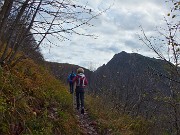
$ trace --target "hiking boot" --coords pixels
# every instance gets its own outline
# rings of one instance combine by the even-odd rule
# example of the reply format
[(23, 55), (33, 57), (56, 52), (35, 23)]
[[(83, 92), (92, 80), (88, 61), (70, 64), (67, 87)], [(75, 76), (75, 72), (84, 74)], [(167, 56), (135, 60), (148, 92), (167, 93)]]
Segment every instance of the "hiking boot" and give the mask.
[(81, 109), (81, 114), (84, 114), (84, 109)]

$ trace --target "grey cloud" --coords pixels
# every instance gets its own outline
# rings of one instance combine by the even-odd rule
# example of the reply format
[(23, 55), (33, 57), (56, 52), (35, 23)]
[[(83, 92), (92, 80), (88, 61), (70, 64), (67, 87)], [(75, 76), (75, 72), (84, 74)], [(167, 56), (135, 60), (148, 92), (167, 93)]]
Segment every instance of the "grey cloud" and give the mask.
[(147, 24), (144, 26), (150, 30), (155, 27), (155, 23), (154, 25), (151, 20), (148, 19), (148, 15), (146, 13), (138, 11), (131, 12), (127, 13), (129, 12), (119, 12), (119, 10), (114, 10), (116, 11), (111, 11), (109, 14), (109, 16), (113, 14), (113, 16), (112, 20), (113, 20), (115, 25), (117, 26), (119, 30), (132, 30), (130, 31), (138, 30), (140, 25)]
[(107, 49), (110, 50), (115, 53), (119, 53), (120, 51), (119, 47), (115, 46), (112, 46)]
[(120, 45), (119, 44), (114, 42), (115, 43), (109, 43), (111, 44), (106, 43), (105, 45), (101, 45), (101, 46), (97, 44), (96, 45), (92, 44), (94, 45), (90, 44), (87, 44), (91, 47), (88, 47), (92, 50), (91, 51), (95, 50), (101, 52), (106, 52), (107, 54), (107, 52), (111, 53), (115, 53), (113, 54), (121, 52), (120, 51)]
[[(76, 35), (69, 35), (71, 41), (62, 42), (54, 41), (61, 45), (61, 47), (52, 48), (49, 54), (47, 49), (41, 49), (46, 58), (52, 61), (75, 64), (89, 68), (90, 62), (97, 63), (96, 67), (108, 62), (112, 58), (114, 54), (124, 51), (131, 52), (139, 48), (142, 49), (138, 52), (144, 55), (154, 56), (148, 51), (145, 46), (142, 46), (142, 44), (135, 35), (140, 31), (139, 26), (141, 24), (148, 35), (155, 35), (153, 29), (155, 25), (159, 23), (159, 15), (160, 17), (159, 8), (163, 0), (150, 0), (152, 1), (146, 0), (115, 0), (115, 5), (107, 11), (95, 19), (91, 20), (91, 22), (95, 27), (84, 27), (78, 30), (99, 36), (96, 40), (92, 38)], [(94, 0), (89, 2), (89, 7), (94, 8), (94, 11), (105, 9), (108, 5), (112, 4), (112, 0)], [(141, 5), (147, 6), (149, 3), (156, 6), (153, 10), (150, 6), (151, 10), (145, 9), (139, 9), (139, 6), (144, 7)], [(85, 0), (81, 0), (78, 2), (86, 4)]]
[(124, 5), (128, 7), (128, 6), (132, 6), (136, 7), (136, 5), (141, 5), (139, 4), (146, 5), (148, 3), (152, 3), (156, 5), (161, 5), (166, 2), (163, 0), (116, 0), (116, 4), (120, 5)]
[(123, 43), (125, 43), (125, 45), (133, 49), (142, 47), (141, 43), (136, 40), (127, 40)]

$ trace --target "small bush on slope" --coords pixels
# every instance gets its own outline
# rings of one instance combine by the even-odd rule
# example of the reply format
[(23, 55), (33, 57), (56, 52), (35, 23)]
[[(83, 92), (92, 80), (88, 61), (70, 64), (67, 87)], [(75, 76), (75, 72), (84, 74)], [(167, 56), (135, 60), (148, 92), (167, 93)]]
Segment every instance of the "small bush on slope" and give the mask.
[(10, 71), (6, 71), (1, 68), (0, 71), (0, 130), (0, 134), (22, 134), (31, 135), (29, 134), (38, 135), (43, 135), (70, 134), (68, 135), (75, 134), (79, 134), (79, 130), (77, 126), (77, 122), (73, 114), (72, 100), (65, 87), (62, 83), (57, 80), (51, 75), (48, 72), (45, 68), (36, 64), (30, 59), (26, 59), (26, 60), (20, 63)]
[(147, 121), (146, 121), (140, 117), (134, 118), (129, 117), (131, 116), (121, 114), (119, 111), (115, 110), (112, 109), (112, 106), (100, 97), (95, 97), (91, 95), (88, 95), (86, 99), (87, 99), (86, 102), (91, 118), (97, 121), (99, 133), (105, 135), (103, 134), (122, 135), (146, 135), (150, 134), (151, 122)]

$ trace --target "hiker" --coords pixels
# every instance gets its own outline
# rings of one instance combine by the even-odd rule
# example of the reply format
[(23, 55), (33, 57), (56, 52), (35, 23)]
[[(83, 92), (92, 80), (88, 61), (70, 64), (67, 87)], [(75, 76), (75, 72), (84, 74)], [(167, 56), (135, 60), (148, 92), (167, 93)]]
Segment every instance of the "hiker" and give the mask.
[(87, 78), (85, 77), (83, 68), (78, 68), (77, 70), (77, 74), (75, 78), (73, 79), (73, 83), (76, 83), (76, 88), (75, 90), (76, 94), (76, 98), (77, 110), (79, 110), (81, 106), (81, 114), (84, 114), (84, 89), (85, 87), (88, 83)]
[(71, 74), (69, 74), (68, 79), (70, 89), (70, 93), (73, 94), (74, 91), (72, 90), (74, 89), (73, 86), (73, 81), (72, 83), (73, 79), (77, 76), (76, 75), (72, 70)]

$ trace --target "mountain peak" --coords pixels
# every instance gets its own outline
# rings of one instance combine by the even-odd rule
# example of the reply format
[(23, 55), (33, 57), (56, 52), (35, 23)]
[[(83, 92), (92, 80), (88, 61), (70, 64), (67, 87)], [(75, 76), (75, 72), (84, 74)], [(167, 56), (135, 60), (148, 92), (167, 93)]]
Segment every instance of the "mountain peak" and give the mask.
[(127, 55), (128, 53), (124, 51), (121, 52), (116, 54), (115, 55), (115, 56), (120, 55)]
[(116, 61), (120, 61), (118, 60), (122, 61), (126, 61), (131, 59), (135, 60), (136, 59), (142, 59), (140, 60), (145, 59), (152, 59), (150, 58), (137, 53), (128, 53), (124, 51), (123, 51), (119, 53), (114, 55), (114, 57), (107, 63), (114, 61), (115, 62)]

